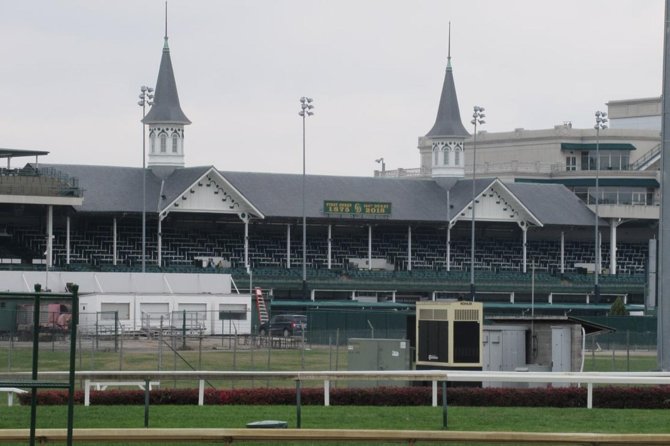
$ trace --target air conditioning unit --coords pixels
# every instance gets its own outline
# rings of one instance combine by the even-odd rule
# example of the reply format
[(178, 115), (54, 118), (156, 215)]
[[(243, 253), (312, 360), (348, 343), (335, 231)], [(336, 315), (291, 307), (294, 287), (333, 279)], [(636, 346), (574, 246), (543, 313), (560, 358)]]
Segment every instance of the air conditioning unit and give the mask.
[(438, 368), (471, 369), (482, 370), (483, 306), (480, 302), (461, 301), (447, 302), (416, 302), (416, 362), (417, 368), (425, 368), (429, 367)]

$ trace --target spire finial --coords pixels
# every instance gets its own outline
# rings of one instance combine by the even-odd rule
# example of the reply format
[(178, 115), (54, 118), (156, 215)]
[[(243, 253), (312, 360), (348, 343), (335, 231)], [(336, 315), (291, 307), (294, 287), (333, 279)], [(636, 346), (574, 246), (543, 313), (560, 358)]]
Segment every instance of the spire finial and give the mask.
[(448, 35), (448, 59), (447, 68), (450, 69), (451, 69), (451, 54), (450, 50), (451, 42), (451, 22), (449, 22)]
[(167, 2), (166, 0), (165, 2), (165, 28), (164, 39), (165, 43), (164, 44), (164, 48), (168, 48), (168, 31), (167, 33), (168, 21)]

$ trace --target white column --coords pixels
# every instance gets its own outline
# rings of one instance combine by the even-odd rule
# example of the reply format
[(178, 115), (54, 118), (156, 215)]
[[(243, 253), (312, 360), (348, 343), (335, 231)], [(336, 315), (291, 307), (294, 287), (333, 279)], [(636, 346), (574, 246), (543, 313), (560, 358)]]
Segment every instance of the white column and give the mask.
[(159, 215), (158, 221), (157, 238), (157, 264), (160, 268), (162, 265), (162, 222), (163, 216)]
[(328, 251), (327, 256), (328, 254), (327, 261), (328, 269), (332, 269), (332, 225), (328, 225)]
[(451, 226), (450, 211), (451, 207), (450, 200), (450, 190), (447, 190), (447, 231), (446, 254), (446, 267), (447, 271), (450, 271), (450, 253), (451, 231)]
[(407, 270), (410, 271), (412, 270), (412, 235), (411, 226), (408, 225), (408, 259)]
[(372, 226), (368, 224), (368, 270), (372, 270)]
[(610, 274), (614, 276), (617, 272), (617, 261), (616, 257), (617, 247), (617, 223), (616, 219), (611, 219), (610, 224)]
[(291, 269), (291, 225), (287, 223), (287, 231), (286, 252), (286, 261), (287, 269)]
[(523, 224), (525, 225), (522, 227), (523, 241), (523, 273), (527, 273), (527, 225)]
[(565, 240), (565, 235), (563, 231), (561, 231), (560, 250), (560, 271), (562, 276), (565, 272), (565, 254), (564, 250)]
[(446, 260), (446, 267), (447, 271), (450, 271), (450, 257), (451, 257), (450, 253), (451, 235), (451, 225), (449, 221), (448, 223), (447, 230), (447, 234), (446, 253), (447, 251)]
[(245, 219), (244, 220), (244, 258), (245, 266), (248, 270), (250, 268), (249, 255), (249, 219), (247, 218)]
[(117, 257), (117, 220), (115, 216), (113, 219), (113, 265), (117, 265), (118, 258)]
[(66, 264), (70, 264), (70, 215), (66, 216)]
[(53, 206), (48, 204), (47, 211), (47, 257), (46, 261), (49, 268), (53, 266)]
[(198, 394), (198, 405), (203, 407), (204, 403), (204, 396), (205, 380), (203, 379), (199, 379)]

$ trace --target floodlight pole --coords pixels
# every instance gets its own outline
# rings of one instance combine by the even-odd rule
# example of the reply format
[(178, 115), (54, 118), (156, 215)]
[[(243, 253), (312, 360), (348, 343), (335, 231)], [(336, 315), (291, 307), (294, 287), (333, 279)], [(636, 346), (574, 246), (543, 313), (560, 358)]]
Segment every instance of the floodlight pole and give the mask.
[(595, 251), (594, 285), (594, 303), (596, 304), (600, 303), (600, 294), (599, 279), (601, 262), (600, 258), (601, 256), (599, 230), (599, 203), (600, 199), (599, 190), (599, 174), (600, 168), (599, 145), (599, 135), (601, 129), (607, 129), (607, 112), (595, 111), (596, 123), (594, 127), (596, 131), (596, 166), (595, 189), (595, 220), (594, 229)]
[(298, 114), (302, 117), (302, 252), (303, 256), (302, 261), (302, 298), (306, 299), (307, 294), (306, 253), (306, 135), (305, 131), (306, 125), (306, 118), (314, 114), (311, 110), (314, 108), (313, 99), (308, 97), (300, 97), (300, 110)]
[(474, 301), (476, 293), (475, 286), (475, 211), (476, 189), (476, 152), (477, 130), (477, 126), (485, 123), (484, 119), (485, 115), (484, 113), (485, 109), (479, 106), (474, 106), (473, 111), (473, 118), (470, 123), (474, 125), (473, 144), (473, 161), (472, 184), (472, 200), (471, 209), (472, 213), (471, 226), (471, 255), (470, 288), (471, 300)]
[(153, 104), (152, 100), (154, 96), (152, 93), (155, 89), (144, 86), (141, 86), (140, 100), (138, 103), (142, 108), (142, 189), (142, 252), (141, 263), (142, 273), (146, 273), (146, 126), (143, 121), (146, 115), (145, 110), (146, 105), (152, 106)]

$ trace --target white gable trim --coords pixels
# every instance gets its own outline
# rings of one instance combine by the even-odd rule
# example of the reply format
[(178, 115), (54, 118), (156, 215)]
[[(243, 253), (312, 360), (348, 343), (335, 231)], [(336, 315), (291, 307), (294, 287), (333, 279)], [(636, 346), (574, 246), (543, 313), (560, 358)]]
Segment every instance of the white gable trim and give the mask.
[[(211, 167), (161, 210), (161, 215), (166, 215), (171, 212), (176, 212), (185, 213), (189, 212), (238, 214), (243, 213), (251, 214), (258, 218), (264, 219), (265, 217), (249, 200), (217, 171), (214, 167)], [(195, 194), (202, 194), (205, 188), (213, 188), (213, 194), (217, 195), (218, 202), (211, 207), (188, 207), (190, 197)]]
[[(522, 222), (539, 227), (543, 227), (542, 222), (522, 203), (520, 199), (509, 190), (500, 180), (496, 178), (484, 188), (475, 198), (477, 206), (475, 217), (476, 221), (488, 221), (521, 223)], [(453, 222), (461, 220), (462, 221), (472, 220), (472, 201), (469, 201), (462, 209), (455, 213), (451, 220)]]

